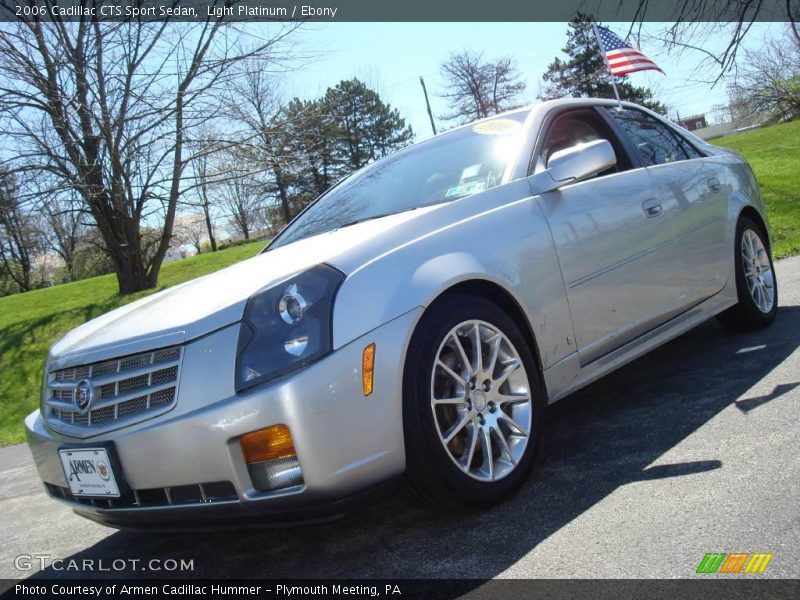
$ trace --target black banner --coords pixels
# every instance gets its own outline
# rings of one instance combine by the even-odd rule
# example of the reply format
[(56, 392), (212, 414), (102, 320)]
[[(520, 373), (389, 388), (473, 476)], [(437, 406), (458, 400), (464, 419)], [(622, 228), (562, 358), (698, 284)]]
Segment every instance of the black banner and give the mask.
[(308, 0), (297, 2), (278, 0), (0, 0), (0, 21), (24, 20), (67, 21), (90, 20), (119, 21), (202, 21), (219, 19), (226, 21), (399, 22), (534, 22), (567, 21), (579, 12), (593, 15), (600, 21), (636, 22), (710, 21), (721, 22), (786, 21), (800, 16), (800, 0), (661, 0), (657, 2), (646, 0), (436, 0)]
[(103, 580), (74, 579), (56, 580), (36, 579), (0, 581), (1, 598), (36, 598), (68, 600), (132, 598), (312, 598), (322, 600), (416, 599), (441, 600), (464, 597), (478, 599), (500, 598), (507, 600), (535, 598), (589, 600), (620, 600), (626, 598), (646, 598), (650, 600), (672, 600), (701, 597), (705, 600), (724, 599), (780, 599), (800, 597), (800, 580), (768, 580), (737, 576), (737, 577), (682, 580), (405, 580), (142, 580), (109, 579)]

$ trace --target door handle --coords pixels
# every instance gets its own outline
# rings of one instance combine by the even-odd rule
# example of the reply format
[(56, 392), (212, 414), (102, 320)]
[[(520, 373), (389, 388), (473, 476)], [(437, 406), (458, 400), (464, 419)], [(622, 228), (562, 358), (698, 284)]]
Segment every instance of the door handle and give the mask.
[(714, 177), (707, 179), (707, 184), (710, 190), (714, 192), (718, 192), (721, 188), (721, 185), (718, 179)]
[(662, 206), (660, 200), (655, 198), (653, 199), (649, 199), (642, 203), (642, 209), (644, 213), (647, 218), (652, 218), (660, 216), (662, 213)]

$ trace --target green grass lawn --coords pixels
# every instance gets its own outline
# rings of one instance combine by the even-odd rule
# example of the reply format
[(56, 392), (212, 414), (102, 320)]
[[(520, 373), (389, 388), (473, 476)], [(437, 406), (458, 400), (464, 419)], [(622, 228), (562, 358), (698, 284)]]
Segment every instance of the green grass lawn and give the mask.
[(24, 441), (22, 421), (27, 414), (37, 407), (43, 364), (50, 346), (61, 336), (73, 328), (108, 311), (149, 294), (217, 270), (252, 256), (265, 246), (265, 242), (260, 241), (164, 264), (160, 274), (159, 288), (150, 291), (126, 296), (118, 296), (116, 276), (108, 275), (11, 296), (0, 298), (0, 446)]
[(767, 209), (771, 227), (774, 255), (779, 258), (800, 253), (800, 120), (790, 122), (713, 140), (715, 144), (731, 148), (742, 154), (752, 166), (757, 178)]

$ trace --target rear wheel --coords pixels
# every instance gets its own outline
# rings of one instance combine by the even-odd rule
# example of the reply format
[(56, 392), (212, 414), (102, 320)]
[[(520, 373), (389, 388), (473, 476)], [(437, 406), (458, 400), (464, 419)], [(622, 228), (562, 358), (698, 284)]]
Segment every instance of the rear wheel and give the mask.
[(720, 322), (729, 329), (736, 331), (743, 331), (761, 328), (771, 324), (776, 317), (778, 300), (777, 281), (774, 273), (772, 257), (766, 232), (752, 219), (743, 215), (737, 224), (734, 262), (738, 303), (719, 315)]
[(534, 357), (518, 327), (499, 307), (481, 298), (453, 294), (440, 300), (425, 313), (412, 338), (405, 369), (403, 409), (407, 464), (407, 487), (415, 498), (432, 507), (482, 507), (496, 504), (514, 492), (524, 481), (532, 465), (540, 434), (544, 392)]

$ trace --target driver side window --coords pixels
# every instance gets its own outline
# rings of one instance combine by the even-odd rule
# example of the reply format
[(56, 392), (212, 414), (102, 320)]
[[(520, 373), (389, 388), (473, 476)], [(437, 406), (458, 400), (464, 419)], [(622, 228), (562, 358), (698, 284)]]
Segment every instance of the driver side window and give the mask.
[(536, 170), (545, 168), (551, 156), (556, 152), (581, 144), (597, 140), (606, 140), (610, 142), (616, 155), (617, 164), (594, 177), (600, 177), (627, 170), (632, 167), (630, 160), (618, 141), (602, 119), (594, 110), (585, 108), (566, 112), (559, 115), (550, 124), (538, 155)]

